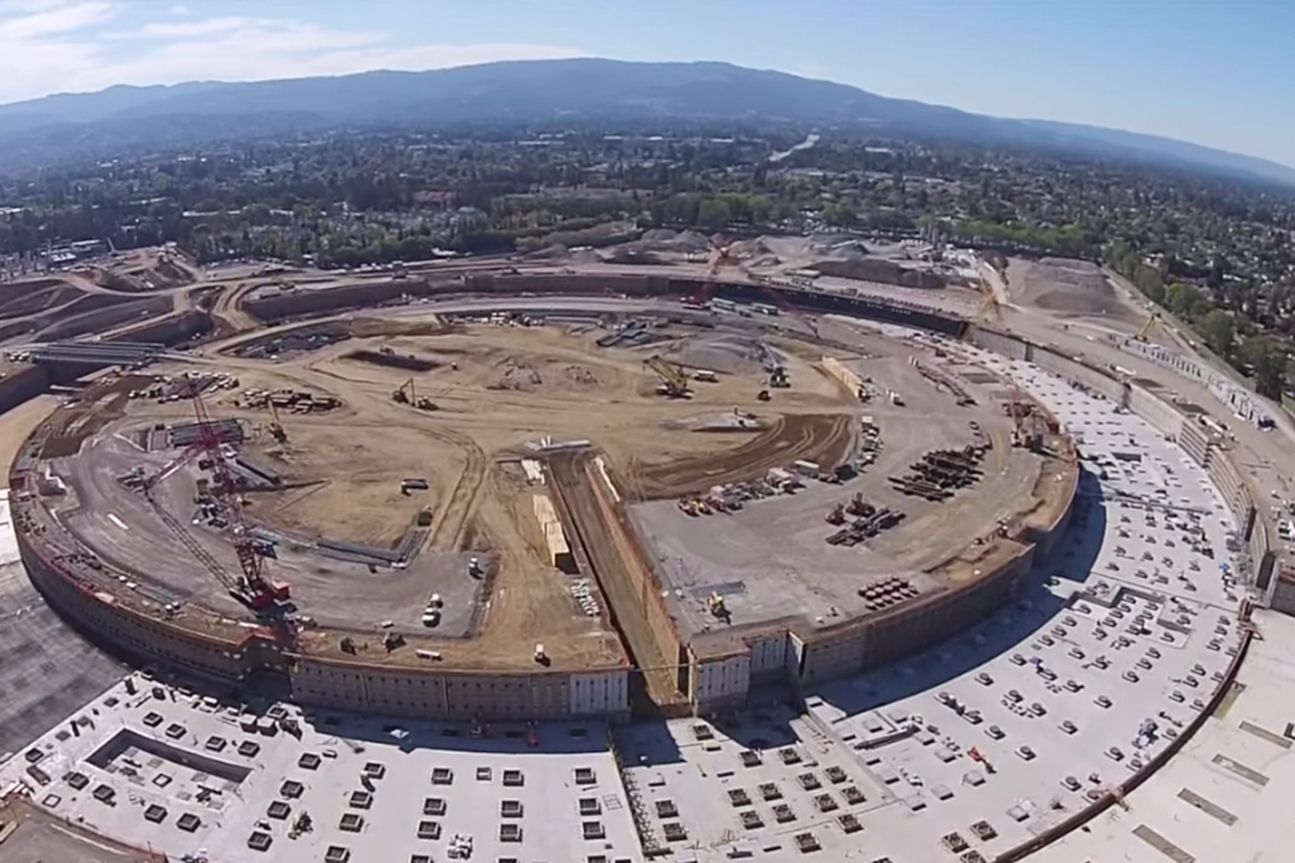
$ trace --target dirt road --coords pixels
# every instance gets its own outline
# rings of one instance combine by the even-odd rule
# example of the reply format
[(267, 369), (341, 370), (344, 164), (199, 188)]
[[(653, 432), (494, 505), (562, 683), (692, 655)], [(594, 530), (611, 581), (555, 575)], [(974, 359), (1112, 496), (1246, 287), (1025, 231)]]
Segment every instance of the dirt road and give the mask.
[(786, 467), (798, 460), (813, 461), (830, 470), (849, 450), (852, 424), (851, 417), (845, 414), (794, 414), (779, 417), (766, 429), (744, 444), (721, 451), (659, 464), (646, 465), (636, 462), (629, 467), (629, 493), (640, 500), (671, 498), (705, 491), (714, 485), (762, 478), (772, 467)]

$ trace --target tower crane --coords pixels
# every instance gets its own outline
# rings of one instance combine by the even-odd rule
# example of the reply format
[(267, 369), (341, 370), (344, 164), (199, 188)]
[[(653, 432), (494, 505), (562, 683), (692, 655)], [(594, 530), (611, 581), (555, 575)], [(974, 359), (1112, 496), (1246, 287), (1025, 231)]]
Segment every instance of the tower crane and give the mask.
[(778, 291), (750, 272), (746, 268), (732, 252), (732, 242), (724, 243), (714, 239), (707, 274), (707, 281), (702, 302), (707, 305), (717, 290), (719, 273), (725, 267), (731, 266), (739, 270), (776, 307), (782, 312), (805, 325), (815, 337), (819, 338), (819, 331), (817, 322), (799, 311)]
[[(289, 585), (271, 581), (265, 571), (264, 558), (246, 523), (236, 481), (227, 461), (220, 432), (209, 416), (198, 385), (191, 382), (191, 395), (198, 434), (198, 440), (169, 466), (143, 483), (144, 493), (167, 525), (182, 543), (230, 593), (260, 613), (272, 614), (280, 603), (291, 598)], [(194, 458), (199, 458), (199, 465), (210, 471), (209, 493), (220, 505), (226, 520), (226, 528), (241, 570), (241, 578), (232, 577), (220, 562), (189, 532), (188, 528), (153, 497), (153, 489), (157, 482)]]

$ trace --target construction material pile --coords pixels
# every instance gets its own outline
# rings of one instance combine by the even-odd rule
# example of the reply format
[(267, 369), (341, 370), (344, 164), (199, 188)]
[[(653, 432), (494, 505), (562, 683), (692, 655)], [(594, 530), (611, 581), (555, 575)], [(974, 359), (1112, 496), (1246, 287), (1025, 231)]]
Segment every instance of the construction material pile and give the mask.
[(868, 541), (884, 531), (897, 525), (906, 517), (905, 513), (883, 506), (879, 507), (865, 500), (861, 494), (856, 494), (848, 505), (838, 504), (828, 513), (826, 519), (829, 524), (844, 525), (848, 515), (855, 517), (849, 524), (826, 538), (827, 544), (851, 547)]
[(921, 592), (906, 579), (898, 577), (892, 577), (858, 590), (858, 594), (865, 599), (865, 607), (870, 611), (883, 609), (902, 601), (915, 597)]
[(890, 476), (889, 480), (896, 489), (905, 494), (924, 498), (931, 501), (941, 501), (953, 496), (956, 490), (971, 486), (981, 478), (982, 472), (979, 467), (986, 450), (983, 446), (968, 445), (959, 450), (946, 449), (929, 451), (917, 462), (910, 465), (909, 472), (901, 477)]
[(931, 366), (922, 363), (915, 357), (910, 357), (909, 364), (938, 389), (946, 390), (955, 397), (958, 406), (971, 406), (976, 404), (975, 400), (955, 378)]
[(242, 391), (234, 403), (236, 407), (285, 410), (295, 413), (315, 413), (331, 411), (341, 406), (341, 400), (329, 394), (286, 388), (271, 390), (255, 388), (250, 388)]
[(539, 386), (543, 382), (539, 371), (529, 362), (523, 358), (515, 356), (507, 356), (497, 364), (494, 376), (488, 385), (488, 389), (499, 390), (528, 391)]

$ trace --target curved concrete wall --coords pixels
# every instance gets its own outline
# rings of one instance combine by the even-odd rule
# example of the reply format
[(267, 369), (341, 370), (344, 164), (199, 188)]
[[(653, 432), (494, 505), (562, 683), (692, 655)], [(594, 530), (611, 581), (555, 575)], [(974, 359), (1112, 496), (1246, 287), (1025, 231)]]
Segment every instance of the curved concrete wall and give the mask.
[(612, 273), (604, 275), (550, 274), (500, 274), (446, 270), (428, 280), (394, 280), (315, 290), (303, 289), (243, 302), (244, 310), (266, 322), (399, 301), (403, 296), (445, 298), (457, 295), (537, 294), (657, 296), (664, 295), (694, 295), (710, 292), (718, 296), (742, 302), (769, 302), (771, 292), (791, 307), (811, 313), (847, 315), (960, 336), (966, 327), (964, 320), (918, 304), (885, 301), (869, 297), (801, 290), (782, 286), (724, 283), (716, 286), (704, 280), (672, 278), (662, 274)]
[(52, 382), (46, 369), (39, 366), (23, 366), (11, 371), (0, 383), (0, 414), (48, 390)]
[(47, 559), (29, 537), (19, 534), (19, 550), (31, 580), (53, 608), (79, 628), (118, 653), (143, 664), (167, 667), (218, 685), (235, 686), (262, 672), (286, 676), (295, 701), (325, 708), (369, 711), (389, 715), (449, 719), (554, 719), (585, 715), (623, 716), (629, 713), (628, 668), (613, 667), (574, 672), (494, 673), (379, 665), (280, 652), (269, 633), (250, 632), (240, 642), (207, 636), (129, 608), (75, 575), (72, 567)]

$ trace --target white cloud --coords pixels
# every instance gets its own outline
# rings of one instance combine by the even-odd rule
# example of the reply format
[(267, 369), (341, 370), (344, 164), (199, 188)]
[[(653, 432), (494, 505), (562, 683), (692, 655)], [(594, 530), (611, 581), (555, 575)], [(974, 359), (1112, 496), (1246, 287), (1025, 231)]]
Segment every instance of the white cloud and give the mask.
[(234, 31), (272, 22), (260, 21), (243, 17), (217, 17), (181, 22), (155, 22), (130, 30), (107, 33), (103, 38), (108, 39), (149, 39), (190, 38)]
[(103, 28), (125, 5), (119, 2), (71, 2), (65, 0), (0, 0), (0, 103), (53, 93), (91, 91), (117, 84), (161, 84), (193, 80), (243, 80), (343, 74), (379, 69), (419, 70), (511, 59), (544, 59), (579, 56), (586, 52), (562, 46), (522, 43), (454, 44), (450, 43), (402, 44), (392, 34), (356, 29), (331, 28), (287, 18), (212, 17), (145, 22), (110, 31)]
[(66, 5), (57, 5), (39, 9), (32, 6), (16, 7), (23, 10), (22, 14), (0, 18), (0, 51), (13, 42), (21, 42), (46, 36), (69, 33), (106, 20), (112, 14), (112, 5), (106, 2), (89, 2)]

